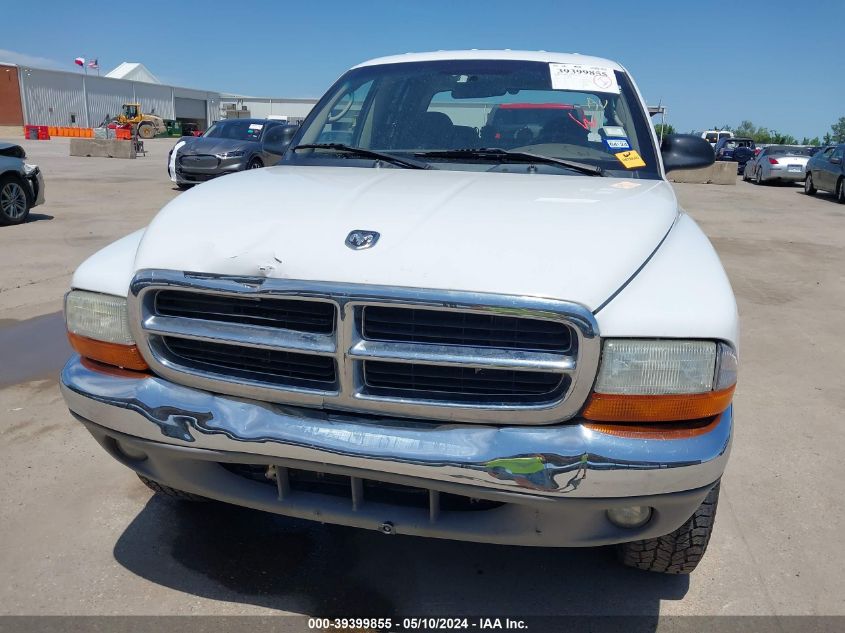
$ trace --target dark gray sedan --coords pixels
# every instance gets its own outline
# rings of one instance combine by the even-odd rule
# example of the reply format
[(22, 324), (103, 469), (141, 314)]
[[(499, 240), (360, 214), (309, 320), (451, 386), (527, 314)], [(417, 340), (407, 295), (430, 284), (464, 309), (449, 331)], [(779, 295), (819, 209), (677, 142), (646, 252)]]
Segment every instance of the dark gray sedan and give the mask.
[(806, 166), (807, 176), (805, 183), (805, 192), (810, 195), (814, 195), (819, 190), (830, 192), (834, 194), (838, 202), (845, 203), (845, 143), (835, 146), (830, 146), (814, 154)]
[(231, 119), (214, 123), (201, 137), (182, 137), (168, 155), (168, 175), (181, 189), (228, 173), (274, 165), (280, 160), (298, 127), (279, 121), (260, 119)]
[(25, 163), (26, 155), (24, 149), (19, 145), (0, 141), (0, 225), (20, 224), (26, 220), (32, 207), (36, 206), (44, 202), (44, 183), (40, 169), (36, 166)]

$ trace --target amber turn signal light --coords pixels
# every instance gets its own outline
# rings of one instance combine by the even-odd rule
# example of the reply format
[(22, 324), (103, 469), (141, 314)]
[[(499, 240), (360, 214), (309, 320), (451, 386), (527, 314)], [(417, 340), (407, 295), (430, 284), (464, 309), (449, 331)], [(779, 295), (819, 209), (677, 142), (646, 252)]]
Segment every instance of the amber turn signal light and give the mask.
[(69, 332), (68, 336), (71, 346), (83, 357), (114, 366), (139, 371), (149, 370), (148, 366), (140, 354), (136, 345), (129, 345), (100, 341), (82, 336)]
[(593, 393), (583, 413), (583, 417), (588, 420), (610, 422), (671, 422), (705, 418), (720, 414), (731, 404), (735, 385), (721, 390), (692, 394), (653, 395), (633, 395)]

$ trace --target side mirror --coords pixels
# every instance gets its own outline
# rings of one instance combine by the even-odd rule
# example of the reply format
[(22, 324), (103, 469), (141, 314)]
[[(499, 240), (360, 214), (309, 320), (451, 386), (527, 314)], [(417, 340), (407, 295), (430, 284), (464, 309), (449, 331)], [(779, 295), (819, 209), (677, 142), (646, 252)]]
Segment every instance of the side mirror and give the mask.
[(715, 156), (713, 148), (709, 142), (699, 137), (691, 135), (673, 134), (664, 137), (661, 147), (661, 151), (665, 172), (669, 172), (681, 169), (695, 169), (709, 166), (715, 162)]
[(833, 164), (840, 164), (842, 163), (842, 159), (838, 157), (834, 157), (829, 161)]

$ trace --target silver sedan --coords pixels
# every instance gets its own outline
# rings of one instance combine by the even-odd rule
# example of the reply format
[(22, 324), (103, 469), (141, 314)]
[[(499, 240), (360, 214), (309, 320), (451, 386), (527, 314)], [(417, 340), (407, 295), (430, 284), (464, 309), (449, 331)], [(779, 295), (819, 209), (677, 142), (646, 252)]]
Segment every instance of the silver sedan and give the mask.
[(806, 166), (810, 156), (805, 148), (775, 145), (766, 147), (754, 158), (746, 163), (743, 175), (743, 181), (752, 180), (757, 184), (774, 181), (803, 182), (806, 176)]

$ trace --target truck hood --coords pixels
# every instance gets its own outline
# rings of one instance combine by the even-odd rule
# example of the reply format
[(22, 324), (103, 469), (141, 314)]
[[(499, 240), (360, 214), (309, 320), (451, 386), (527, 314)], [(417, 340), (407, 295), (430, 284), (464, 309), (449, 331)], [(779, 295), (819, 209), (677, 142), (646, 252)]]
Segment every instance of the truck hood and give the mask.
[[(575, 301), (594, 311), (642, 266), (669, 231), (679, 212), (672, 188), (664, 181), (603, 178), (583, 176), (345, 167), (283, 166), (239, 173), (212, 181), (180, 195), (160, 212), (147, 229), (136, 253), (135, 270), (156, 268), (206, 273), (472, 291), (545, 297)], [(380, 240), (369, 250), (351, 250), (344, 242), (353, 229), (380, 232)]]

